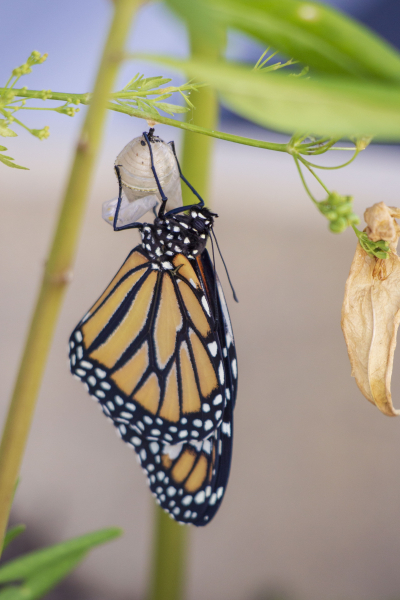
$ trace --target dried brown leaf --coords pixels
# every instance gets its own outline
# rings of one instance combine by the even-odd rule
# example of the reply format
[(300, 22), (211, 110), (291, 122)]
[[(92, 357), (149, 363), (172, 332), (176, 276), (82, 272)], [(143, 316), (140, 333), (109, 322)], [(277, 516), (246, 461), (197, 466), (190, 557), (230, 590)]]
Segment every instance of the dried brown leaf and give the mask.
[(394, 409), (390, 390), (397, 331), (400, 320), (400, 260), (396, 251), (400, 230), (394, 219), (394, 215), (400, 214), (399, 210), (386, 207), (382, 202), (368, 209), (365, 214), (365, 219), (368, 224), (366, 231), (372, 242), (383, 238), (391, 242), (389, 257), (385, 260), (369, 256), (358, 243), (346, 284), (344, 301), (342, 309), (342, 328), (347, 346), (353, 374), (358, 386), (366, 398), (388, 416), (400, 415), (400, 411)]

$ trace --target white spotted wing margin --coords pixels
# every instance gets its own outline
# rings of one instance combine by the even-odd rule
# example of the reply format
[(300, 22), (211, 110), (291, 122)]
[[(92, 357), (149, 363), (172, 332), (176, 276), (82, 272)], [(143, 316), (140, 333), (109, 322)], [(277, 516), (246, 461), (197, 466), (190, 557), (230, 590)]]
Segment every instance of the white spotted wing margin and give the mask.
[(225, 408), (223, 422), (207, 440), (185, 442), (173, 445), (146, 440), (138, 436), (129, 438), (123, 437), (136, 451), (138, 460), (147, 476), (150, 489), (159, 505), (176, 520), (181, 523), (203, 526), (209, 523), (216, 513), (224, 496), (229, 476), (232, 451), (232, 438), (233, 430), (232, 405), (230, 401)]
[(216, 285), (217, 299), (218, 335), (224, 362), (224, 367), (226, 375), (226, 387), (225, 392), (227, 400), (231, 400), (234, 408), (237, 395), (238, 373), (237, 357), (236, 352), (233, 330), (227, 305), (222, 286), (216, 273), (213, 266), (207, 250), (204, 250), (197, 264), (196, 272), (201, 271), (202, 277), (208, 289), (208, 294), (214, 294), (214, 290)]
[[(208, 294), (200, 272), (196, 273), (196, 262), (177, 254), (168, 265), (150, 259), (146, 251), (138, 245), (130, 254), (107, 289), (75, 329), (70, 338), (70, 352), (71, 370), (86, 386), (89, 392), (101, 405), (104, 413), (110, 417), (124, 439), (126, 434), (158, 440), (162, 443), (175, 444), (187, 439), (200, 440), (209, 436), (221, 423), (226, 400), (230, 393), (226, 361), (223, 354), (219, 332), (215, 330), (214, 318), (215, 308), (212, 294)], [(173, 344), (157, 344), (167, 338), (160, 323), (173, 325)], [(176, 378), (176, 403), (166, 401), (169, 383)], [(168, 305), (163, 304), (164, 288), (173, 299), (175, 312), (169, 319)], [(132, 318), (142, 310), (140, 326)], [(184, 367), (189, 375), (193, 372), (191, 381), (183, 377)], [(134, 386), (130, 381), (139, 373)], [(136, 334), (129, 337), (130, 333), (136, 326)], [(168, 315), (159, 320), (159, 314)]]

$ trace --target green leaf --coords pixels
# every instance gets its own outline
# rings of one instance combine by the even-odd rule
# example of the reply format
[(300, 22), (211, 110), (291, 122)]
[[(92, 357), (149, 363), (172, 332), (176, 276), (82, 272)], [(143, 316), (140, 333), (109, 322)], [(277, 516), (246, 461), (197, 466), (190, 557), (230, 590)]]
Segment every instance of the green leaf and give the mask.
[(264, 44), (298, 60), (316, 70), (325, 73), (363, 78), (371, 78), (396, 82), (400, 82), (400, 54), (384, 40), (367, 28), (344, 14), (321, 3), (295, 0), (184, 0), (186, 13), (190, 13), (193, 6), (199, 4), (209, 12), (209, 20), (217, 21), (221, 26), (234, 28), (255, 37)]
[(162, 77), (163, 76), (156, 76), (158, 77), (154, 77), (145, 79), (143, 85), (141, 85), (141, 91), (145, 91), (157, 88), (171, 81), (171, 79)]
[(25, 531), (26, 527), (24, 524), (18, 524), (6, 532), (4, 539), (3, 546), (3, 550), (19, 535)]
[(156, 118), (159, 114), (152, 104), (148, 102), (137, 98), (136, 100), (138, 108), (144, 112), (148, 113), (152, 116)]
[(108, 528), (81, 536), (42, 550), (35, 551), (27, 555), (9, 562), (0, 567), (0, 583), (5, 583), (26, 578), (34, 575), (39, 570), (70, 556), (71, 554), (85, 552), (94, 547), (114, 539), (122, 534), (122, 530), (117, 528)]
[(357, 236), (359, 241), (360, 245), (366, 253), (377, 258), (382, 259), (388, 259), (390, 252), (390, 246), (389, 242), (383, 240), (379, 240), (376, 242), (371, 241), (366, 233), (359, 230), (353, 225), (353, 229)]
[(7, 166), (14, 168), (25, 170), (29, 170), (28, 168), (18, 165), (11, 161), (14, 161), (15, 160), (11, 157), (4, 155), (0, 154), (0, 162), (1, 162)]
[(1, 119), (0, 122), (0, 136), (5, 137), (16, 137), (17, 135), (15, 132), (8, 127), (8, 121)]
[(13, 587), (8, 587), (0, 592), (0, 600), (35, 600), (41, 598), (57, 585), (63, 579), (86, 557), (88, 551), (82, 551), (69, 554), (48, 567), (44, 570), (40, 570), (31, 575), (22, 585)]
[(266, 73), (251, 71), (246, 67), (221, 61), (217, 63), (197, 60), (178, 60), (161, 57), (151, 57), (151, 59), (170, 67), (179, 69), (191, 77), (195, 77), (212, 85), (221, 93), (223, 102), (239, 114), (263, 126), (287, 133), (295, 131), (306, 131), (313, 135), (347, 137), (360, 135), (374, 136), (381, 140), (400, 141), (400, 87), (382, 83), (354, 81), (346, 77), (315, 77), (308, 79), (290, 77), (280, 72)]
[(156, 104), (156, 108), (160, 110), (162, 110), (168, 114), (172, 115), (187, 112), (189, 109), (189, 107), (170, 104), (170, 103), (157, 102)]
[(7, 151), (7, 148), (3, 146), (0, 146), (0, 152)]
[(186, 21), (188, 27), (196, 33), (198, 38), (202, 40), (204, 49), (210, 48), (214, 48), (220, 49), (224, 47), (226, 43), (226, 34), (225, 27), (210, 12), (211, 7), (206, 0), (166, 0), (167, 5), (182, 18)]

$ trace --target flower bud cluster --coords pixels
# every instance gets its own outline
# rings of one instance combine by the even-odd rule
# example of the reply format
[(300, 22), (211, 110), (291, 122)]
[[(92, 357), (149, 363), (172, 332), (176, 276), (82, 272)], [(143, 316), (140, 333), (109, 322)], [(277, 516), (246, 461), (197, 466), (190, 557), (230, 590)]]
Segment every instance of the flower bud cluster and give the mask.
[(327, 199), (316, 203), (321, 213), (330, 221), (329, 228), (333, 233), (342, 233), (348, 226), (358, 224), (359, 222), (359, 218), (353, 211), (353, 196), (344, 196), (334, 191), (329, 194)]
[(30, 132), (33, 135), (39, 138), (40, 140), (47, 139), (49, 136), (50, 135), (49, 126), (46, 126), (41, 129), (31, 129)]
[(73, 107), (66, 104), (62, 106), (55, 109), (54, 108), (55, 111), (61, 113), (59, 114), (64, 114), (71, 117), (75, 116), (75, 114), (81, 109)]

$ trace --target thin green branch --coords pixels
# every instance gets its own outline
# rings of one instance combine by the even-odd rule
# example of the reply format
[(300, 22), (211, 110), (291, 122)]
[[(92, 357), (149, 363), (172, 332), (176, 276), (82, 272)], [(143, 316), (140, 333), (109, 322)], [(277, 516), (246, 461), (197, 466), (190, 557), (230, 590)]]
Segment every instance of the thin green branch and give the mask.
[(41, 287), (29, 330), (23, 355), (0, 446), (0, 548), (5, 534), (14, 488), (18, 475), (29, 433), (38, 393), (55, 327), (65, 291), (70, 275), (84, 213), (85, 203), (102, 138), (107, 111), (107, 100), (113, 88), (123, 55), (124, 46), (134, 14), (141, 0), (114, 0), (114, 14), (98, 71), (92, 99), (82, 130), (49, 256), (46, 265)]
[(300, 166), (298, 157), (294, 156), (294, 160), (301, 179), (303, 185), (308, 195), (314, 204), (318, 204), (318, 201), (315, 199), (308, 186), (305, 179)]
[(329, 190), (319, 177), (312, 169), (307, 161), (300, 156), (299, 155), (298, 159), (308, 170), (315, 178), (323, 188), (329, 196), (330, 192)]
[[(356, 150), (352, 147), (340, 147), (337, 146), (330, 148), (330, 150), (339, 151), (352, 151)], [(358, 150), (361, 151), (361, 149)]]
[[(248, 138), (214, 130), (171, 118), (159, 115), (156, 119), (157, 123), (169, 125), (183, 130), (201, 134), (219, 139), (259, 148), (281, 152), (286, 152), (291, 153), (287, 143), (281, 144)], [(138, 117), (147, 120), (154, 120), (154, 115), (143, 111), (125, 106), (118, 105), (113, 102), (108, 102), (107, 108), (134, 117)], [(52, 91), (48, 99), (62, 101), (66, 101), (70, 98), (73, 104), (77, 101), (84, 105), (90, 105), (91, 95), (87, 93), (83, 94), (72, 94), (53, 92)], [(41, 91), (37, 90), (15, 90), (17, 96), (27, 98), (40, 99)], [(4, 88), (0, 88), (0, 93)]]
[(358, 155), (360, 151), (356, 148), (357, 149), (353, 149), (354, 153), (354, 155), (346, 162), (340, 165), (334, 166), (324, 166), (315, 164), (308, 161), (306, 162), (309, 166), (323, 170), (335, 170), (343, 168), (347, 166), (353, 162)]
[[(30, 132), (31, 131), (29, 127), (24, 124), (24, 123), (20, 121), (14, 116), (13, 117), (13, 122), (17, 123), (20, 126), (26, 130)], [(1, 112), (3, 112), (2, 110)]]

